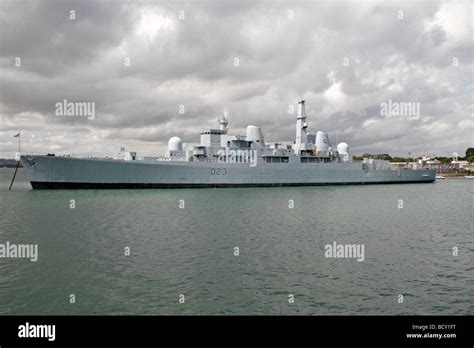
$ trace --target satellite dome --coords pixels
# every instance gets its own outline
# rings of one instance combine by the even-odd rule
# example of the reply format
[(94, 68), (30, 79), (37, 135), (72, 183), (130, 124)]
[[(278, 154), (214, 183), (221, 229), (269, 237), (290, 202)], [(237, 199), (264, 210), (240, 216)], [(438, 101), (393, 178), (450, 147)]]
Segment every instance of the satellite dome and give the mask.
[(349, 148), (347, 143), (342, 142), (337, 145), (337, 150), (339, 154), (345, 154), (349, 152)]
[(181, 151), (182, 149), (182, 140), (178, 137), (173, 137), (169, 139), (168, 146), (168, 151)]

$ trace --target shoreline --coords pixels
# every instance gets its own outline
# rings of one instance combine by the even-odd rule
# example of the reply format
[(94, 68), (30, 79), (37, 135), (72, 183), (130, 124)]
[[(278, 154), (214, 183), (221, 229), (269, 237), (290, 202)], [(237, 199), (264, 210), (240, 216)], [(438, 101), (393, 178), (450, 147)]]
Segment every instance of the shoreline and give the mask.
[(471, 173), (438, 173), (435, 175), (439, 175), (447, 177), (462, 177), (472, 175)]

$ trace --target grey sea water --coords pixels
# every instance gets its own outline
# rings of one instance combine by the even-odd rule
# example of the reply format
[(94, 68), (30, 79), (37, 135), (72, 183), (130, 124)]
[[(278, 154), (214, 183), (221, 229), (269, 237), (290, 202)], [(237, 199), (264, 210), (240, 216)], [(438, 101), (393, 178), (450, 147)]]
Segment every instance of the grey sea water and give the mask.
[[(192, 189), (174, 190), (70, 190), (32, 191), (21, 169), (11, 192), (7, 190), (14, 169), (0, 169), (0, 243), (38, 244), (38, 260), (0, 258), (0, 314), (302, 314), (307, 315), (432, 314), (449, 315), (474, 314), (474, 292), (473, 181), (462, 178), (448, 179), (431, 184), (277, 188)], [(325, 258), (324, 246), (333, 242), (365, 245), (365, 260)], [(185, 303), (179, 303), (179, 294), (184, 294)], [(453, 247), (459, 248), (459, 255), (453, 256)], [(70, 303), (70, 294), (75, 294), (75, 304)], [(294, 209), (289, 209), (289, 200), (294, 200)], [(130, 247), (130, 256), (124, 256), (126, 247)], [(294, 295), (294, 303), (289, 303), (289, 293)], [(403, 294), (403, 303), (398, 303), (399, 294)], [(239, 256), (234, 255), (235, 247), (239, 247)], [(69, 208), (72, 198), (76, 209)]]

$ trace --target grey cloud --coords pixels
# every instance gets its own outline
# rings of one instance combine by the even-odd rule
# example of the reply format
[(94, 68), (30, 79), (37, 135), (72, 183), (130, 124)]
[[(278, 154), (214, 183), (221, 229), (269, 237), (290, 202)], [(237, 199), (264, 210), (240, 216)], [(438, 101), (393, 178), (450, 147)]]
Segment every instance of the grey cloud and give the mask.
[[(267, 140), (294, 140), (294, 115), (288, 114), (288, 105), (306, 98), (311, 131), (322, 129), (330, 132), (332, 142), (337, 136), (358, 151), (388, 152), (403, 155), (409, 151), (462, 152), (472, 144), (472, 131), (458, 128), (458, 123), (469, 119), (472, 112), (471, 93), (465, 81), (473, 81), (472, 48), (472, 24), (461, 15), (463, 7), (469, 12), (469, 1), (452, 6), (446, 2), (295, 2), (222, 2), (206, 1), (185, 3), (160, 1), (40, 1), (26, 0), (0, 2), (0, 111), (2, 123), (0, 151), (2, 156), (10, 156), (15, 147), (10, 133), (17, 129), (25, 129), (25, 137), (35, 133), (35, 137), (30, 139), (35, 149), (50, 148), (51, 141), (58, 141), (53, 150), (61, 152), (99, 154), (99, 149), (111, 152), (114, 146), (129, 144), (146, 153), (163, 151), (168, 138), (176, 134), (188, 142), (197, 142), (201, 127), (214, 125), (217, 116), (227, 109), (233, 130), (242, 133), (248, 123), (263, 126)], [(380, 103), (389, 100), (421, 103), (422, 117), (417, 121), (386, 119), (380, 116)], [(55, 103), (63, 100), (96, 102), (97, 116), (93, 121), (53, 116)], [(450, 125), (449, 135), (440, 139), (438, 132)], [(75, 9), (77, 18), (74, 22), (67, 18), (71, 9)], [(14, 57), (22, 57), (22, 67), (14, 67)], [(185, 10), (185, 20), (178, 20), (179, 10)], [(177, 112), (181, 104), (187, 109), (183, 116)], [(458, 67), (452, 67), (454, 57), (460, 62)], [(130, 60), (130, 67), (123, 66), (127, 56)], [(234, 67), (234, 58), (238, 58), (240, 66)], [(349, 60), (349, 66), (343, 66), (344, 57)], [(404, 19), (397, 18), (401, 9)]]

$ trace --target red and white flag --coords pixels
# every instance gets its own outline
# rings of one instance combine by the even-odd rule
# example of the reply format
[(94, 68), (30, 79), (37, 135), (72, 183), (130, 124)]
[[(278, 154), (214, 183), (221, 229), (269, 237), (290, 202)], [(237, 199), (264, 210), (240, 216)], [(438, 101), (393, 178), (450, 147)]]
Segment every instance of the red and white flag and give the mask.
[(20, 131), (15, 135), (14, 136), (15, 138), (20, 137)]

